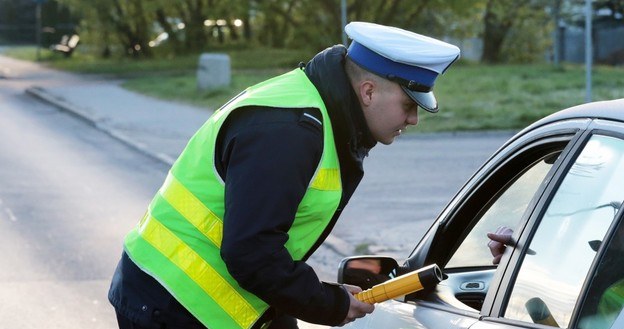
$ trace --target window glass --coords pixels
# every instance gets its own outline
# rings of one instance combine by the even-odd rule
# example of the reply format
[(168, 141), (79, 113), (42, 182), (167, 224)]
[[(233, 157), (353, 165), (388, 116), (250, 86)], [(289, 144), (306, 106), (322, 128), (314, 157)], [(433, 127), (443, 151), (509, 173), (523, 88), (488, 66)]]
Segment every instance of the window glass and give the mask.
[[(605, 253), (599, 263), (596, 275), (594, 276), (583, 306), (582, 315), (579, 324), (579, 329), (604, 329), (611, 328), (615, 320), (622, 311), (624, 304), (624, 262), (622, 262), (622, 255), (624, 255), (624, 225), (620, 222), (619, 226), (616, 230), (614, 236), (609, 243)], [(598, 240), (592, 241), (593, 249), (597, 250), (600, 246), (602, 242)]]
[(446, 265), (447, 268), (474, 266), (492, 266), (492, 256), (489, 250), (486, 246), (489, 240), (486, 233), (495, 231), (497, 227), (502, 226), (513, 228), (517, 226), (529, 203), (554, 162), (558, 153), (548, 156), (534, 163), (511, 184), (506, 189), (481, 217)]
[(592, 247), (592, 241), (603, 240), (605, 234), (614, 219), (614, 214), (624, 197), (624, 142), (616, 138), (605, 136), (593, 136), (585, 146), (559, 187), (547, 208), (529, 246), (529, 252), (525, 255), (505, 312), (506, 318), (539, 323), (566, 328), (588, 271), (596, 253)]

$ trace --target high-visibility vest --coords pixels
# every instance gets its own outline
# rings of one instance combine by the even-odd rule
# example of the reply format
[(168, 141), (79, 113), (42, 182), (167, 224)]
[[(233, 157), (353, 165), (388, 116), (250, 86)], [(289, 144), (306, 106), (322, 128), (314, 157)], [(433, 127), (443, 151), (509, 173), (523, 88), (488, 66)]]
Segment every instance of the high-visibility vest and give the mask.
[(314, 245), (327, 227), (337, 208), (342, 194), (339, 165), (330, 119), (325, 106), (318, 92), (302, 70), (297, 69), (249, 88), (213, 114), (191, 139), (170, 170), (164, 183), (150, 204), (147, 212), (141, 221), (125, 238), (124, 247), (130, 258), (143, 270), (155, 278), (192, 314), (209, 329), (250, 328), (268, 308), (267, 304), (256, 296), (240, 287), (236, 280), (229, 274), (220, 255), (224, 214), (224, 183), (217, 172), (214, 162), (215, 147), (218, 133), (227, 116), (236, 109), (247, 106), (259, 106), (279, 108), (317, 108), (321, 111), (324, 142), (321, 160), (302, 200), (298, 207), (294, 222), (288, 233), (289, 238), (285, 246), (294, 260), (301, 260)]

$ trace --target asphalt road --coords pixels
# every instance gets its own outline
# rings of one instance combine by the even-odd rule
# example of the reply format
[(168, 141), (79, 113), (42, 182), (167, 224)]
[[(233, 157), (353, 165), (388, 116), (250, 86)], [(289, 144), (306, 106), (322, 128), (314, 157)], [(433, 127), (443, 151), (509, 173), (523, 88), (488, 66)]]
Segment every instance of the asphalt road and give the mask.
[(66, 328), (116, 328), (114, 313), (105, 297), (114, 268), (121, 251), (123, 236), (142, 215), (148, 202), (164, 177), (166, 168), (78, 120), (33, 99), (6, 81), (0, 81), (0, 179), (0, 291), (0, 328)]

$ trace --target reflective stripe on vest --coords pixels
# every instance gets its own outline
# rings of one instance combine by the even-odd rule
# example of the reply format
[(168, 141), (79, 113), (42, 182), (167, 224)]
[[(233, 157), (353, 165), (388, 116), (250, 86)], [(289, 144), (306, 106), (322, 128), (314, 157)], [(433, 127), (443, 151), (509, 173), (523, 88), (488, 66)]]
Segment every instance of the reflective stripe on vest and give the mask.
[(294, 260), (301, 260), (322, 235), (336, 210), (342, 194), (339, 165), (329, 116), (319, 94), (301, 70), (297, 69), (286, 74), (266, 81), (250, 88), (217, 111), (196, 133), (171, 169), (163, 185), (150, 204), (147, 214), (125, 239), (125, 248), (129, 256), (138, 266), (161, 282), (184, 307), (206, 326), (210, 328), (251, 328), (269, 306), (256, 296), (241, 288), (228, 272), (220, 254), (223, 229), (224, 201), (224, 186), (214, 164), (214, 153), (218, 132), (228, 115), (237, 109), (246, 106), (260, 106), (280, 108), (319, 108), (323, 117), (323, 127), (324, 145), (320, 163), (299, 206), (285, 246)]

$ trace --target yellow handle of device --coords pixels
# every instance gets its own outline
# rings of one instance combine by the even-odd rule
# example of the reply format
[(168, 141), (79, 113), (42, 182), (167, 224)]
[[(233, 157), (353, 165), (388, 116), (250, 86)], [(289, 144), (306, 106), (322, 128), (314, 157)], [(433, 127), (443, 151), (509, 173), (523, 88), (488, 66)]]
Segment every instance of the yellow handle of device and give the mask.
[(372, 304), (381, 302), (401, 296), (416, 292), (425, 288), (433, 287), (440, 282), (443, 278), (441, 270), (435, 263), (415, 271), (399, 276), (390, 280), (374, 286), (370, 288), (354, 295), (354, 297), (360, 301)]

